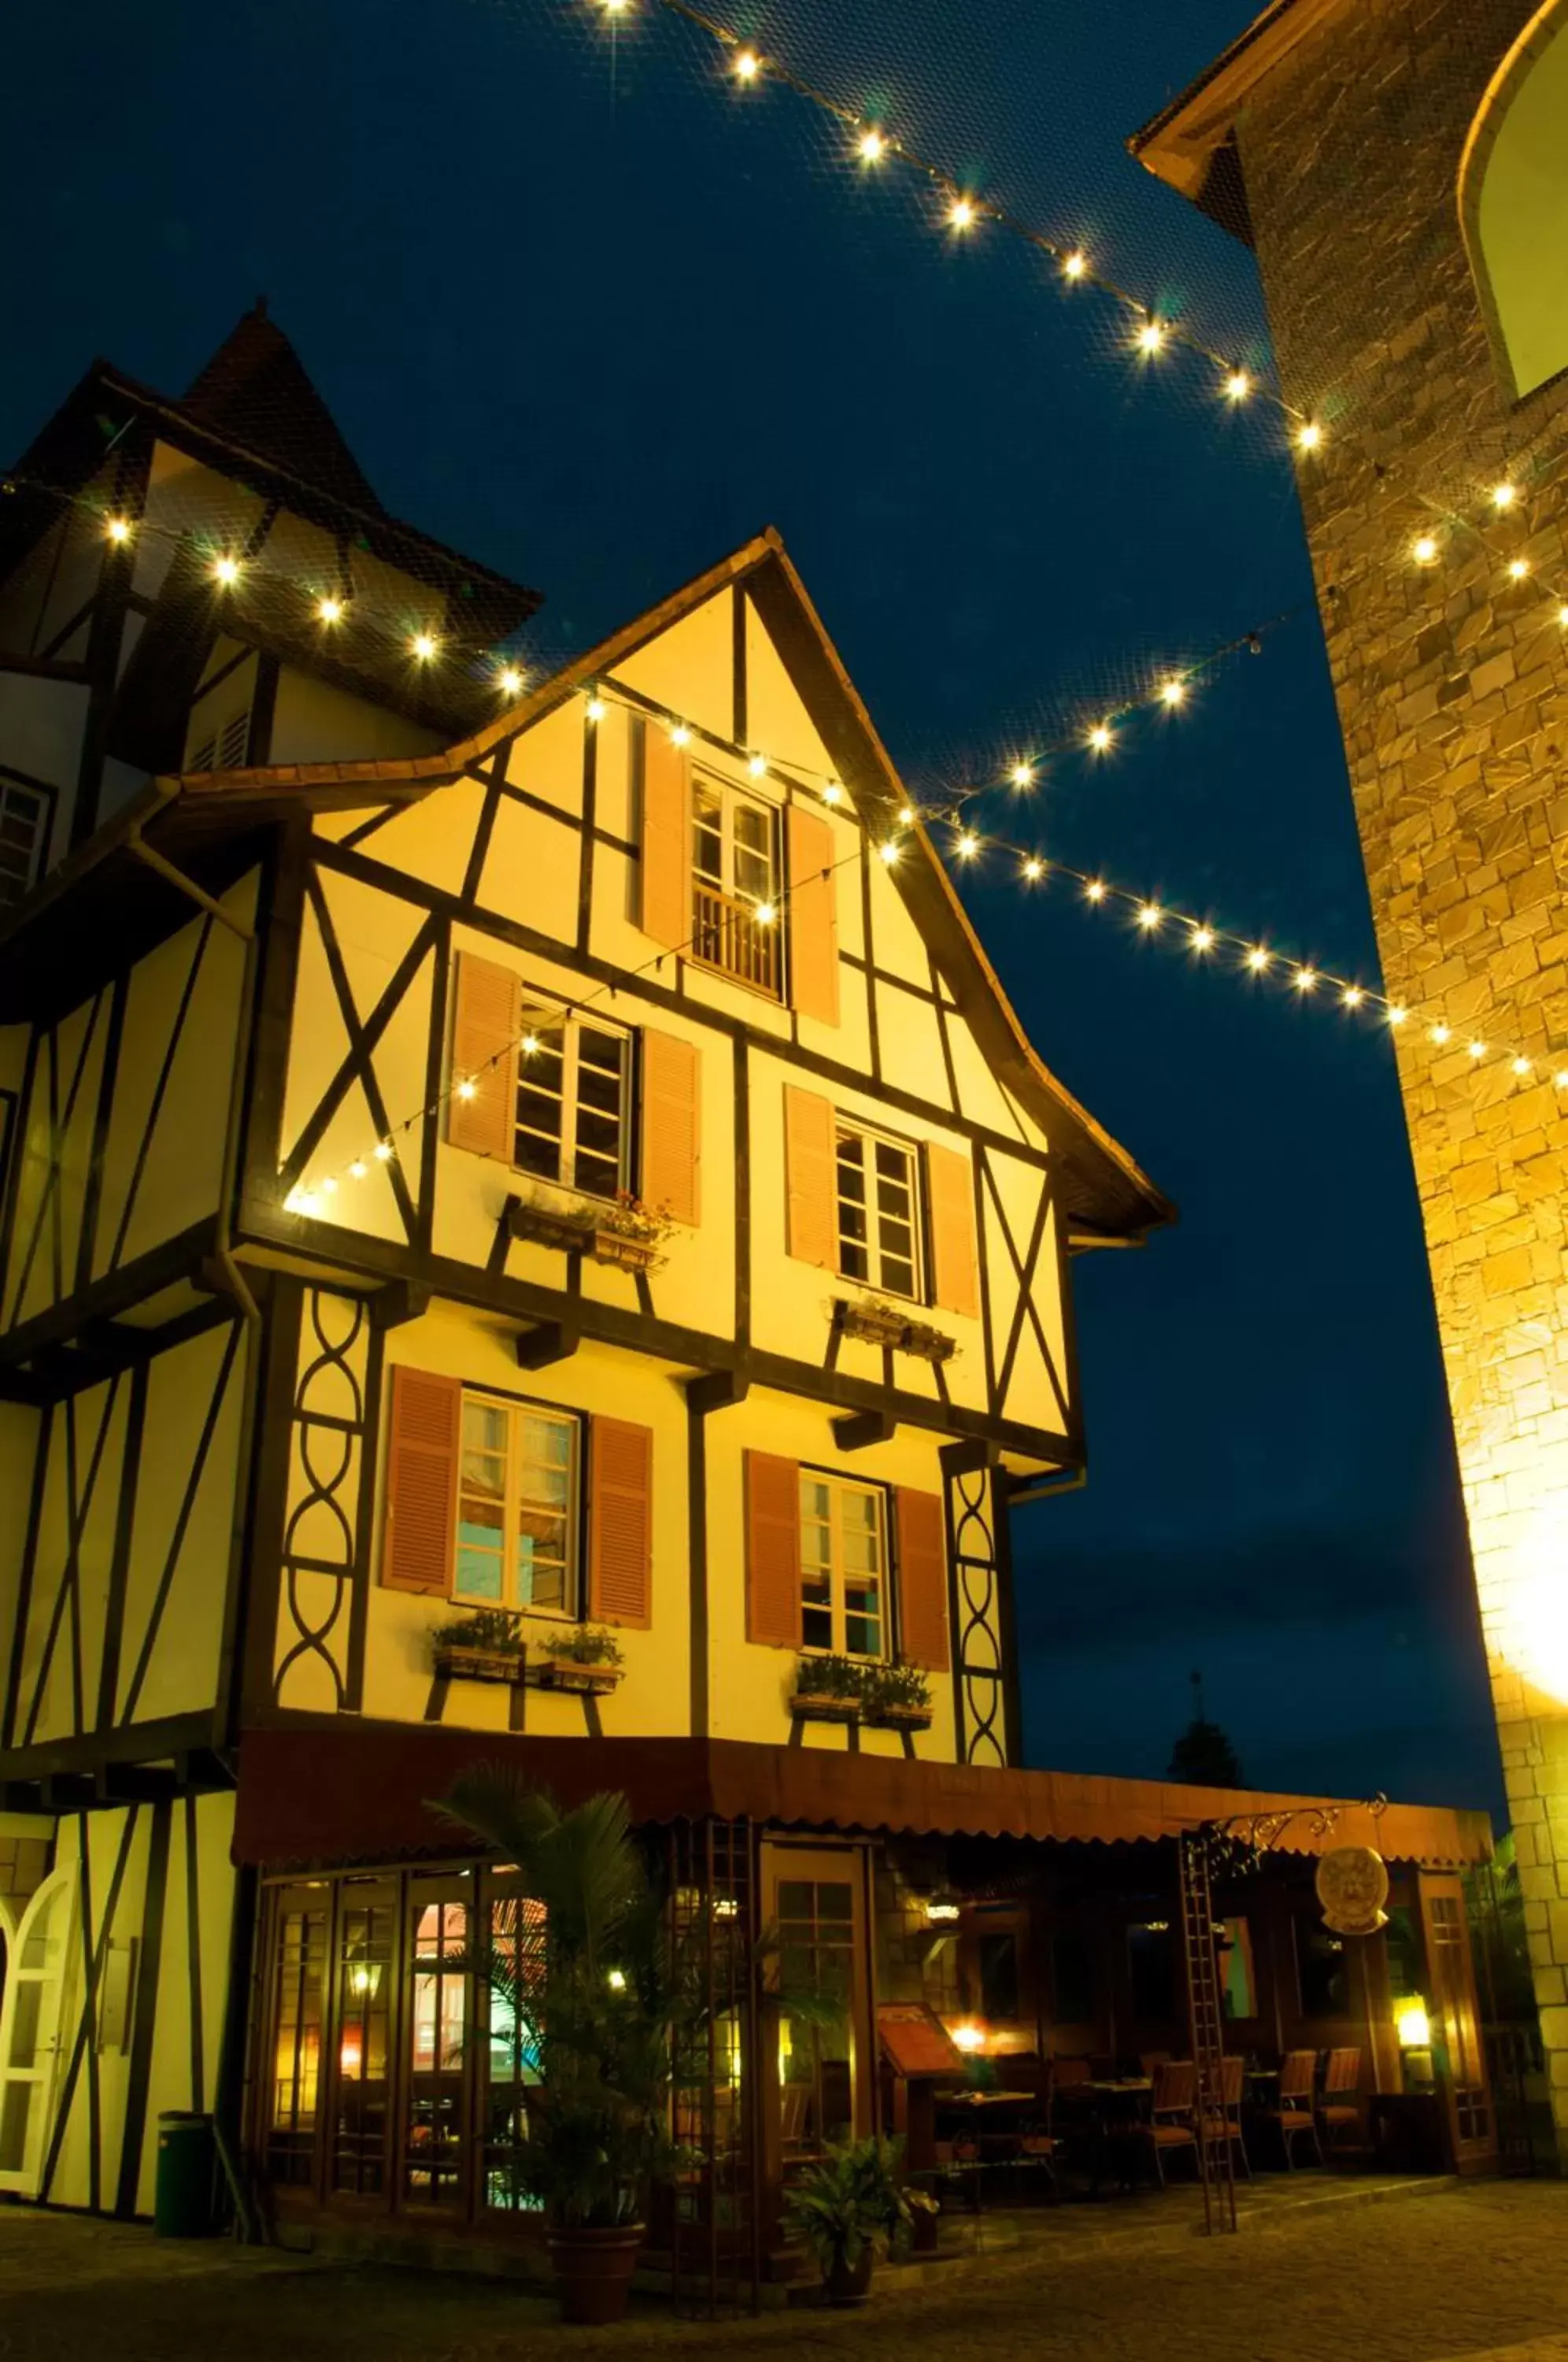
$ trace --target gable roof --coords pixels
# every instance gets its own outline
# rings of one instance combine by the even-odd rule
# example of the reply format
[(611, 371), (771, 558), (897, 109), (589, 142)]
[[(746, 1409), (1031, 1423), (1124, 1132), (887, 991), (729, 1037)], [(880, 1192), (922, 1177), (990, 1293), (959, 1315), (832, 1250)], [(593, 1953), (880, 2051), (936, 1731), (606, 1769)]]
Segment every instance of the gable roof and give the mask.
[[(83, 945), (97, 941), (99, 925), (123, 940), (136, 898), (151, 941), (179, 897), (138, 861), (130, 841), (139, 834), (170, 858), (190, 863), (210, 890), (253, 857), (256, 832), (297, 810), (357, 809), (422, 800), (614, 668), (727, 586), (744, 582), (795, 682), (817, 731), (861, 816), (890, 822), (910, 799), (776, 531), (769, 529), (566, 666), (473, 735), (439, 754), (367, 761), (243, 769), (159, 780), (55, 872), (0, 926), (0, 1023), (22, 1014), (33, 998), (83, 993)], [(1046, 1066), (1028, 1040), (930, 838), (916, 826), (917, 855), (889, 872), (993, 1071), (1043, 1130), (1066, 1175), (1064, 1192), (1075, 1244), (1126, 1243), (1175, 1219), (1175, 1207)]]

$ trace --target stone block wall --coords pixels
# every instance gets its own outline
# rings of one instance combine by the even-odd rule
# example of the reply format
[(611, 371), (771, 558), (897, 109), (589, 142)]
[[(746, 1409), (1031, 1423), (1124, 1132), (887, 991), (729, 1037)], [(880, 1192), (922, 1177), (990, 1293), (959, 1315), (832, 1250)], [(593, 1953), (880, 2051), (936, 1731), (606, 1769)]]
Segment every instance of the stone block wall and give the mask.
[[(1241, 159), (1284, 390), (1324, 426), (1322, 452), (1297, 464), (1386, 985), (1411, 1014), (1397, 1038), (1465, 1492), (1478, 1590), (1551, 2067), (1559, 2137), (1568, 2154), (1568, 1102), (1551, 1077), (1568, 1063), (1568, 636), (1542, 581), (1568, 582), (1568, 377), (1514, 404), (1496, 365), (1461, 229), (1456, 191), (1462, 153), (1490, 81), (1537, 9), (1524, 0), (1343, 0), (1258, 83), (1237, 126)], [(1446, 528), (1429, 500), (1482, 522), (1491, 547)], [(1518, 1048), (1531, 1072), (1469, 1056), (1471, 1040)], [(1411, 552), (1420, 532), (1437, 536), (1438, 562), (1419, 566)], [(1519, 497), (1500, 515), (1488, 496), (1505, 478)], [(1507, 573), (1516, 556), (1531, 567), (1522, 583)]]

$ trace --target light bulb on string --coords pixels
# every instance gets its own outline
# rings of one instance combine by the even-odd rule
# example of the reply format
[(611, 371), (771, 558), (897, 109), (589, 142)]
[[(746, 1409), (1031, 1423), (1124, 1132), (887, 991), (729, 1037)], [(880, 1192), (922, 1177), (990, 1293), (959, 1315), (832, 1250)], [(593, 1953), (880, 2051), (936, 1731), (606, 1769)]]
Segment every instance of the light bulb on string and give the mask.
[(214, 579), (221, 587), (231, 587), (237, 581), (240, 570), (238, 561), (229, 554), (223, 554), (214, 560), (211, 570)]
[(1532, 1072), (1531, 1060), (1521, 1054), (1516, 1056), (1511, 1063), (1511, 1071), (1518, 1077), (1526, 1077)]
[(897, 844), (889, 840), (885, 840), (878, 845), (878, 855), (884, 865), (889, 867), (895, 865), (900, 855), (900, 848)]
[(1107, 753), (1112, 743), (1113, 734), (1110, 724), (1102, 722), (1092, 726), (1088, 734), (1088, 745), (1091, 751), (1099, 754)]
[(1412, 555), (1417, 564), (1425, 566), (1434, 562), (1438, 555), (1438, 545), (1435, 537), (1429, 533), (1417, 537), (1412, 546)]
[(755, 51), (744, 48), (736, 56), (734, 62), (735, 74), (740, 81), (749, 83), (757, 76), (760, 67), (760, 61)]
[(1358, 1008), (1365, 999), (1364, 988), (1353, 984), (1346, 988), (1342, 997), (1342, 1004), (1344, 1008), (1352, 1010)]
[(900, 810), (899, 818), (900, 824), (907, 826), (911, 825), (915, 822), (916, 814), (911, 807), (905, 805)]
[(434, 635), (425, 630), (413, 635), (409, 644), (409, 652), (417, 662), (425, 663), (432, 661), (436, 656), (437, 644)]
[(525, 687), (525, 677), (517, 668), (509, 666), (502, 668), (499, 677), (498, 684), (502, 691), (508, 696), (515, 696), (521, 694)]
[(979, 848), (978, 837), (972, 832), (966, 831), (960, 835), (957, 841), (956, 850), (960, 857), (966, 860), (975, 857)]
[(603, 700), (596, 694), (592, 694), (589, 699), (586, 707), (586, 715), (589, 722), (595, 724), (602, 721), (606, 712), (606, 707)]
[(870, 127), (863, 132), (857, 143), (857, 154), (864, 163), (875, 163), (881, 160), (886, 151), (887, 142), (883, 134), (875, 127)]
[(1181, 679), (1174, 676), (1163, 684), (1159, 692), (1161, 701), (1170, 708), (1177, 707), (1184, 701), (1187, 692), (1187, 683)]
[(1098, 904), (1105, 899), (1108, 889), (1103, 880), (1096, 877), (1087, 880), (1084, 890), (1086, 898), (1091, 903)]
[(1149, 319), (1139, 329), (1136, 340), (1138, 349), (1146, 355), (1152, 355), (1159, 350), (1165, 340), (1165, 331), (1162, 324), (1155, 319)]
[(377, 1142), (371, 1152), (376, 1162), (385, 1164), (392, 1160), (394, 1152), (390, 1142), (383, 1140)]
[(1309, 452), (1314, 451), (1320, 447), (1322, 439), (1322, 429), (1316, 421), (1306, 421), (1297, 429), (1295, 439), (1298, 449)]
[(1430, 1038), (1434, 1044), (1440, 1047), (1446, 1045), (1452, 1038), (1452, 1029), (1446, 1024), (1440, 1021), (1430, 1028)]
[(755, 906), (755, 916), (757, 922), (765, 926), (772, 924), (777, 917), (777, 907), (770, 901), (761, 901)]
[(1253, 974), (1261, 974), (1270, 966), (1272, 955), (1264, 946), (1255, 944), (1247, 952), (1246, 966)]
[(1030, 856), (1024, 860), (1022, 866), (1022, 874), (1025, 880), (1031, 883), (1037, 882), (1044, 876), (1045, 863), (1039, 856)]
[(538, 1037), (531, 1032), (523, 1037), (520, 1046), (525, 1057), (531, 1058), (537, 1054), (541, 1046)]
[(1487, 1045), (1480, 1039), (1474, 1039), (1467, 1044), (1467, 1052), (1472, 1060), (1477, 1062), (1485, 1057)]
[(475, 1098), (477, 1091), (477, 1084), (471, 1076), (463, 1076), (456, 1085), (456, 1095), (459, 1100), (470, 1101)]
[(327, 592), (318, 600), (315, 611), (317, 620), (324, 624), (330, 626), (341, 622), (344, 611), (342, 601), (336, 595)]
[(767, 768), (766, 758), (760, 754), (755, 753), (748, 758), (747, 768), (749, 776), (755, 779), (760, 779), (766, 776)]
[(1010, 775), (1010, 782), (1014, 789), (1021, 791), (1032, 788), (1034, 783), (1035, 774), (1033, 766), (1026, 761), (1020, 761), (1012, 766)]
[(836, 806), (842, 800), (843, 790), (836, 782), (830, 780), (824, 784), (821, 791), (823, 801), (830, 806)]
[(1080, 249), (1075, 249), (1065, 257), (1062, 267), (1064, 276), (1070, 281), (1080, 280), (1085, 274), (1088, 267), (1087, 257)]
[(1518, 496), (1516, 488), (1510, 481), (1503, 480), (1494, 486), (1491, 495), (1493, 505), (1500, 513), (1512, 507)]
[(669, 731), (670, 743), (678, 748), (684, 747), (690, 743), (691, 734), (689, 726), (683, 723), (677, 722)]
[(955, 232), (964, 233), (973, 226), (977, 217), (977, 208), (973, 201), (966, 197), (960, 195), (952, 202), (947, 217), (949, 226)]
[(1559, 1070), (1554, 1074), (1553, 1080), (1554, 1087), (1560, 1091), (1568, 1090), (1568, 1070)]
[(1517, 557), (1509, 562), (1507, 571), (1510, 579), (1518, 582), (1527, 578), (1530, 570), (1529, 562), (1522, 557)]
[(1159, 906), (1152, 902), (1143, 902), (1137, 911), (1137, 924), (1145, 931), (1154, 931), (1159, 927), (1163, 914)]
[(1390, 1003), (1386, 1011), (1386, 1021), (1391, 1027), (1397, 1028), (1405, 1024), (1408, 1018), (1409, 1011), (1403, 1004)]
[(362, 1159), (357, 1157), (350, 1164), (348, 1169), (351, 1177), (358, 1181), (366, 1177), (367, 1168)]
[(107, 518), (105, 528), (106, 537), (113, 545), (121, 546), (130, 540), (131, 527), (129, 521), (123, 517), (116, 515)]
[(1237, 369), (1230, 371), (1225, 380), (1224, 392), (1229, 401), (1237, 402), (1244, 400), (1252, 391), (1251, 381), (1246, 371)]
[(1303, 965), (1297, 968), (1293, 979), (1296, 989), (1304, 994), (1311, 993), (1316, 988), (1318, 980), (1317, 973), (1311, 966)]
[(1191, 950), (1200, 955), (1207, 954), (1213, 946), (1215, 940), (1214, 930), (1206, 923), (1200, 923), (1191, 930), (1189, 940)]

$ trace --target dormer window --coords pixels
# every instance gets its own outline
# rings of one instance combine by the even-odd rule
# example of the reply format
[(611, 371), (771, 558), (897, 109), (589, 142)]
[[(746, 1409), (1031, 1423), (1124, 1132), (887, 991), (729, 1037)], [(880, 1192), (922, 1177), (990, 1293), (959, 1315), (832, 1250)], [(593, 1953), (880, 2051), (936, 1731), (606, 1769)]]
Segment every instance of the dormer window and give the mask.
[(778, 915), (780, 878), (778, 811), (731, 784), (697, 775), (692, 783), (693, 904), (690, 949), (692, 957), (758, 989), (778, 997), (782, 984), (782, 931)]

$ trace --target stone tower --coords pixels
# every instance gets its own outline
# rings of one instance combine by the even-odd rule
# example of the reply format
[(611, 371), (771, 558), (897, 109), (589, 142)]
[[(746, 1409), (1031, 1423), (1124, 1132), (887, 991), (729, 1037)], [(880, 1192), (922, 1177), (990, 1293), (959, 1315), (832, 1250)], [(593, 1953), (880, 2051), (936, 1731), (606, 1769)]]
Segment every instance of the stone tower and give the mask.
[(1321, 435), (1299, 458), (1300, 488), (1388, 995), (1409, 1011), (1397, 1036), (1524, 1893), (1560, 2148), (1568, 2153), (1568, 0), (1278, 0), (1131, 145), (1141, 161), (1256, 248), (1285, 396)]

